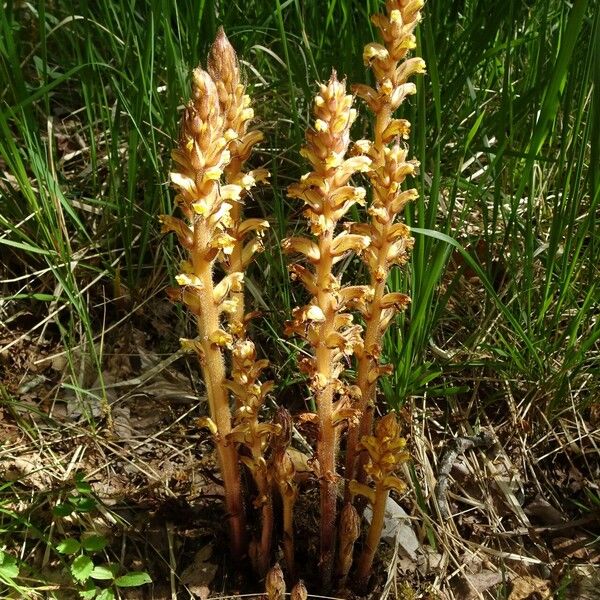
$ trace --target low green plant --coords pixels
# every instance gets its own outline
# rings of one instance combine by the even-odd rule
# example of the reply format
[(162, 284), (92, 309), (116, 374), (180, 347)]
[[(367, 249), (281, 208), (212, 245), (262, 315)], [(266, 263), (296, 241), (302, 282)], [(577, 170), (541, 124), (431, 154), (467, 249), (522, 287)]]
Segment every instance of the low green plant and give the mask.
[(19, 575), (20, 569), (16, 558), (7, 552), (0, 550), (0, 582), (4, 585), (10, 588), (16, 588), (17, 584), (16, 580)]
[(106, 536), (85, 532), (79, 537), (69, 537), (63, 539), (55, 545), (55, 550), (66, 557), (69, 570), (81, 598), (88, 600), (95, 598), (99, 600), (113, 600), (115, 596), (115, 589), (137, 587), (153, 582), (150, 577), (145, 571), (124, 571), (118, 563), (102, 560), (101, 553), (109, 543)]
[[(64, 558), (69, 572), (81, 598), (85, 600), (114, 600), (117, 589), (124, 588), (139, 587), (152, 582), (150, 576), (145, 571), (125, 571), (118, 562), (111, 560), (106, 550), (110, 540), (103, 534), (97, 533), (94, 529), (84, 530), (75, 536), (66, 536), (53, 543), (54, 550)], [(56, 518), (64, 518), (76, 513), (91, 514), (98, 510), (98, 502), (89, 483), (85, 481), (82, 474), (78, 473), (75, 479), (75, 493), (69, 494), (66, 501), (55, 506), (53, 511)]]
[[(109, 547), (110, 539), (103, 524), (103, 514), (105, 510), (82, 473), (76, 473), (72, 488), (60, 492), (61, 501), (56, 502), (55, 497), (34, 498), (26, 518), (8, 507), (20, 493), (15, 489), (9, 490), (6, 486), (17, 486), (17, 481), (2, 486), (3, 497), (0, 506), (0, 534), (8, 534), (2, 540), (0, 548), (0, 596), (14, 598), (61, 598), (74, 591), (83, 599), (113, 600), (118, 597), (120, 589), (138, 587), (152, 582), (150, 576), (143, 571), (125, 569), (119, 561), (113, 558)], [(55, 503), (52, 509), (53, 523), (38, 524), (37, 507), (46, 507), (48, 503)], [(36, 546), (41, 543), (47, 548), (42, 566), (34, 559)]]

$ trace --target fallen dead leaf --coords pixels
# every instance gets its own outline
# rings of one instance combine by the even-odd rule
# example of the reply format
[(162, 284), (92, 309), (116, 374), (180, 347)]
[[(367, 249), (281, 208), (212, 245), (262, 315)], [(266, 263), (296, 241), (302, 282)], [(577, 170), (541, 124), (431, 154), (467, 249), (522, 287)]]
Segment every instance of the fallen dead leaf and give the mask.
[(193, 596), (202, 600), (206, 600), (210, 594), (210, 586), (217, 572), (217, 566), (209, 561), (213, 552), (212, 544), (209, 543), (199, 550), (194, 557), (193, 562), (181, 573), (181, 581), (188, 589)]
[(512, 590), (508, 599), (509, 600), (543, 600), (550, 599), (552, 595), (549, 582), (536, 577), (526, 576), (516, 578), (513, 582)]
[(532, 502), (525, 507), (525, 512), (528, 516), (537, 518), (543, 525), (554, 525), (562, 523), (564, 520), (563, 514), (554, 507), (544, 498), (539, 493)]
[(500, 572), (483, 569), (476, 573), (464, 574), (465, 583), (464, 587), (468, 589), (463, 597), (466, 600), (475, 600), (476, 598), (480, 598), (482, 593), (499, 584), (503, 581), (503, 576)]
[(426, 545), (421, 547), (420, 551), (418, 554), (418, 560), (417, 564), (419, 572), (423, 577), (431, 574), (439, 575), (444, 570), (444, 559), (443, 555), (435, 551), (429, 546)]
[(30, 455), (26, 456), (16, 457), (11, 461), (7, 462), (2, 466), (6, 468), (2, 476), (8, 481), (18, 481), (27, 482), (34, 487), (41, 490), (51, 488), (51, 477), (43, 467), (39, 456)]
[(113, 430), (116, 437), (119, 441), (126, 442), (131, 441), (133, 429), (131, 422), (130, 408), (125, 406), (117, 406), (112, 410), (113, 424)]
[(571, 580), (571, 584), (568, 589), (566, 597), (570, 600), (598, 600), (600, 585), (600, 567), (592, 565), (579, 565), (574, 567), (570, 574)]
[(591, 564), (598, 561), (599, 556), (598, 551), (594, 549), (594, 540), (581, 532), (574, 530), (570, 537), (557, 537), (552, 540), (552, 547), (557, 556), (562, 559), (567, 558), (572, 561), (577, 562), (587, 563)]

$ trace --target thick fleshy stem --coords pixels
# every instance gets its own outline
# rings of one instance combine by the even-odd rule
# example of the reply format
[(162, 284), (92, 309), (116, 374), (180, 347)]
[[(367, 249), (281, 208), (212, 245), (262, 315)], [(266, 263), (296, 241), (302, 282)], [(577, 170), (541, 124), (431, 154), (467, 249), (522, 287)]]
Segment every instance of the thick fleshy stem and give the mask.
[(354, 204), (363, 202), (364, 190), (346, 184), (356, 171), (369, 169), (370, 159), (360, 156), (344, 159), (350, 142), (349, 129), (357, 114), (352, 108), (352, 97), (346, 94), (345, 84), (333, 74), (327, 85), (322, 85), (314, 105), (315, 122), (314, 129), (307, 132), (307, 143), (300, 153), (310, 161), (313, 170), (289, 188), (289, 195), (304, 201), (314, 240), (306, 237), (294, 237), (283, 240), (284, 251), (303, 254), (313, 269), (293, 265), (292, 274), (300, 279), (312, 296), (310, 304), (295, 310), (286, 331), (304, 337), (312, 347), (314, 354), (300, 365), (310, 377), (310, 386), (317, 404), (317, 455), (320, 490), (320, 567), (323, 589), (330, 590), (335, 557), (338, 477), (337, 473), (338, 425), (350, 416), (347, 410), (348, 389), (339, 377), (344, 367), (343, 359), (352, 354), (361, 342), (358, 326), (352, 324), (352, 316), (344, 311), (345, 307), (362, 294), (363, 289), (342, 287), (339, 277), (334, 274), (332, 266), (351, 251), (360, 253), (370, 242), (367, 236), (344, 232), (336, 236), (335, 231), (339, 221)]
[(374, 557), (381, 538), (385, 517), (385, 511), (389, 490), (387, 490), (379, 483), (375, 489), (375, 502), (372, 508), (372, 519), (359, 561), (355, 578), (357, 589), (366, 591), (371, 574)]
[(273, 468), (273, 479), (278, 488), (282, 503), (283, 536), (284, 534), (283, 545), (284, 555), (289, 576), (291, 581), (296, 580), (295, 549), (293, 523), (294, 506), (298, 495), (298, 487), (295, 481), (296, 470), (288, 451), (291, 441), (293, 424), (291, 414), (284, 408), (280, 406), (273, 419), (273, 423), (281, 429), (273, 438), (272, 442), (273, 456), (271, 461)]
[(241, 454), (240, 459), (248, 468), (256, 484), (257, 496), (253, 504), (261, 512), (261, 531), (259, 540), (252, 540), (249, 553), (254, 568), (259, 577), (264, 577), (269, 567), (272, 534), (273, 530), (273, 502), (268, 467), (265, 457), (265, 452), (271, 441), (272, 436), (279, 431), (279, 426), (259, 421), (259, 412), (265, 397), (272, 387), (272, 382), (259, 382), (261, 372), (269, 363), (265, 360), (257, 360), (254, 344), (248, 340), (240, 340), (235, 343), (232, 352), (232, 381), (225, 381), (225, 387), (230, 390), (236, 399), (237, 405), (234, 417), (235, 426), (228, 438), (244, 446), (250, 454)]
[[(210, 341), (211, 335), (219, 329), (218, 312), (212, 302), (206, 302), (205, 308), (197, 318), (201, 350), (200, 363), (212, 417), (216, 426), (215, 441), (225, 492), (226, 513), (229, 523), (233, 557), (239, 562), (246, 550), (246, 533), (245, 512), (243, 503), (239, 467), (239, 457), (236, 447), (228, 438), (231, 431), (231, 417), (227, 391), (224, 386), (225, 376), (225, 367), (223, 355), (218, 347)], [(213, 283), (209, 265), (200, 262), (194, 270), (203, 283), (203, 287), (212, 297)]]

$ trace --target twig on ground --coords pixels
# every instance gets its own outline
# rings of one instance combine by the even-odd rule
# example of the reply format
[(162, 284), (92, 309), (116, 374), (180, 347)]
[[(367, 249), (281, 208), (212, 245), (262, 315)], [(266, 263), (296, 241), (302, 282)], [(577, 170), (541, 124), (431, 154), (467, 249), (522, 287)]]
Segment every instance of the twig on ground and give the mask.
[(482, 448), (487, 449), (494, 445), (495, 441), (495, 435), (489, 430), (483, 430), (475, 436), (458, 437), (451, 440), (445, 453), (442, 458), (438, 472), (438, 480), (435, 489), (435, 496), (438, 504), (440, 515), (444, 520), (449, 519), (451, 515), (446, 494), (448, 483), (448, 477), (457, 458), (460, 454), (464, 454), (467, 450), (475, 448)]

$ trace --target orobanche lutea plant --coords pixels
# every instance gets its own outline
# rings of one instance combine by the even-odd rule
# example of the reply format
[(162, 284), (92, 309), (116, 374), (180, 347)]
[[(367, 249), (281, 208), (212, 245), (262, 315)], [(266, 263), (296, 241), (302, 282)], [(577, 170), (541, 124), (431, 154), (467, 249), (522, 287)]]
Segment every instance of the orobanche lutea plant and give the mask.
[[(289, 237), (281, 242), (284, 252), (302, 259), (289, 265), (292, 278), (301, 282), (308, 292), (308, 304), (295, 309), (285, 331), (304, 340), (304, 357), (300, 362), (318, 411), (300, 416), (317, 430), (312, 464), (320, 495), (320, 555), (318, 565), (323, 590), (350, 584), (359, 589), (366, 588), (382, 530), (388, 492), (406, 489), (396, 472), (408, 458), (394, 412), (374, 421), (377, 379), (392, 369), (381, 361), (381, 339), (397, 312), (409, 306), (409, 296), (385, 289), (390, 269), (407, 262), (413, 243), (408, 227), (398, 219), (406, 204), (418, 193), (401, 185), (419, 166), (407, 157), (408, 122), (393, 116), (406, 97), (417, 92), (409, 77), (424, 72), (424, 61), (406, 56), (415, 46), (414, 30), (420, 19), (423, 0), (386, 0), (385, 13), (371, 17), (383, 41), (366, 45), (363, 60), (372, 69), (374, 86), (354, 85), (351, 91), (365, 102), (373, 116), (372, 139), (352, 142), (350, 132), (357, 114), (353, 96), (334, 72), (327, 83), (321, 85), (313, 105), (314, 118), (301, 153), (311, 166), (309, 172), (288, 188), (288, 195), (303, 204), (308, 227), (305, 235)], [(244, 217), (244, 206), (254, 185), (269, 180), (266, 169), (245, 169), (254, 147), (264, 136), (250, 127), (254, 114), (241, 77), (235, 52), (221, 28), (210, 51), (206, 70), (198, 67), (192, 73), (192, 98), (184, 109), (178, 146), (173, 152), (171, 180), (178, 193), (174, 199), (182, 218), (162, 215), (163, 230), (175, 232), (187, 255), (170, 296), (186, 305), (197, 325), (197, 337), (182, 340), (183, 347), (197, 354), (208, 397), (209, 416), (200, 420), (214, 440), (223, 483), (232, 557), (240, 567), (247, 559), (260, 578), (266, 576), (275, 556), (274, 532), (279, 532), (288, 578), (295, 584), (294, 508), (299, 493), (294, 456), (290, 449), (294, 424), (291, 414), (282, 407), (266, 422), (262, 408), (273, 385), (261, 376), (268, 366), (248, 337), (248, 324), (254, 313), (246, 313), (244, 298), (244, 272), (261, 246), (267, 220)], [(357, 285), (343, 281), (339, 264), (354, 252), (366, 265), (369, 283)], [(372, 505), (372, 517), (361, 545), (361, 515), (366, 501)], [(358, 224), (345, 218), (354, 205), (364, 206), (367, 218)], [(347, 376), (353, 362), (355, 377)]]

